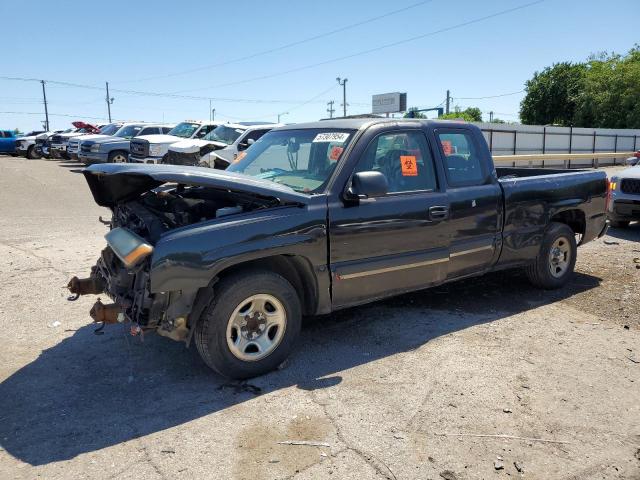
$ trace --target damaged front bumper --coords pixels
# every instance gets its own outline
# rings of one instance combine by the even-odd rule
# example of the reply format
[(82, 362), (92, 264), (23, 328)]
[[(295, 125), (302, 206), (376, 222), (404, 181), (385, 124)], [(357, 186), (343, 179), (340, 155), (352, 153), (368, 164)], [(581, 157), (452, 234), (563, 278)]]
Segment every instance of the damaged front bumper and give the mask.
[(107, 246), (102, 252), (89, 277), (84, 279), (72, 278), (68, 285), (68, 289), (75, 296), (68, 298), (73, 301), (81, 295), (94, 294), (106, 294), (114, 303), (104, 305), (99, 298), (92, 308), (90, 314), (94, 321), (109, 324), (131, 322), (145, 332), (155, 331), (159, 334), (177, 341), (186, 341), (190, 339), (190, 325), (193, 325), (201, 309), (194, 309), (198, 291), (157, 292), (152, 294), (149, 289), (149, 259), (128, 269), (111, 246)]

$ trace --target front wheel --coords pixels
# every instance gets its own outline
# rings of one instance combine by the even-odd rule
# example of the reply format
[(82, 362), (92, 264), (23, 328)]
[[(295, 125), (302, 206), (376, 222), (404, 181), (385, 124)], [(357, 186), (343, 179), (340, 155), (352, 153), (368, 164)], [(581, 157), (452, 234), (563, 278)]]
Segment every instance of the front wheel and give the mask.
[(577, 246), (573, 230), (565, 224), (553, 222), (548, 227), (542, 242), (540, 251), (534, 262), (525, 269), (531, 283), (535, 286), (546, 289), (556, 289), (566, 285), (574, 270), (577, 254)]
[(34, 147), (36, 146), (30, 146), (27, 151), (26, 156), (29, 159), (39, 159), (40, 157), (36, 148)]
[(127, 161), (127, 156), (124, 152), (118, 151), (109, 154), (108, 158), (108, 162), (111, 163), (126, 163)]
[(216, 286), (213, 301), (203, 314), (196, 327), (195, 342), (201, 357), (208, 366), (224, 376), (236, 379), (243, 379), (258, 376), (273, 370), (285, 360), (291, 352), (299, 334), (301, 326), (301, 307), (299, 298), (293, 286), (282, 276), (269, 271), (243, 271), (222, 279)]

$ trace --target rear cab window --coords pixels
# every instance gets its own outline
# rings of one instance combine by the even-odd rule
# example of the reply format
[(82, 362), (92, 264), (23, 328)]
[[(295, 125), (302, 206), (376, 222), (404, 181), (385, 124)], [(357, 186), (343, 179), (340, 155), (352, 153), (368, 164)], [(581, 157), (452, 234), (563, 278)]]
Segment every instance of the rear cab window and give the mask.
[(452, 186), (458, 186), (481, 185), (486, 183), (487, 174), (482, 157), (472, 135), (468, 132), (463, 130), (450, 129), (438, 129), (436, 133), (438, 144), (444, 163), (444, 168), (448, 183)]

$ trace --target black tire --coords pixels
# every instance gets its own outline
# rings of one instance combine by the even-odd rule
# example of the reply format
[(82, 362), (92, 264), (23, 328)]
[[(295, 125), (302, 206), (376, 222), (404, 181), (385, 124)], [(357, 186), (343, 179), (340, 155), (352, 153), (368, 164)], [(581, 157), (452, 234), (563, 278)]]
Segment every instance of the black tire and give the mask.
[[(574, 271), (577, 254), (577, 246), (574, 231), (566, 224), (551, 222), (545, 233), (539, 253), (535, 261), (525, 269), (528, 279), (534, 286), (545, 289), (555, 289), (560, 288), (568, 282)], [(558, 267), (554, 265), (551, 259), (555, 243), (560, 241), (562, 248), (568, 248), (571, 256), (563, 256), (566, 267), (558, 273)]]
[(108, 163), (127, 163), (128, 159), (127, 158), (128, 156), (126, 152), (122, 151), (114, 151), (109, 154), (108, 159)]
[[(199, 354), (208, 366), (223, 376), (235, 379), (246, 379), (264, 374), (277, 368), (290, 354), (299, 335), (301, 324), (301, 307), (299, 298), (293, 286), (283, 277), (273, 272), (258, 270), (245, 270), (222, 279), (215, 287), (214, 300), (203, 313), (197, 325), (194, 337)], [(268, 355), (258, 360), (243, 360), (233, 353), (227, 341), (227, 332), (233, 313), (254, 295), (267, 295), (275, 297), (284, 308), (286, 321), (284, 331), (278, 343)]]
[(630, 221), (615, 220), (611, 220), (610, 225), (611, 227), (616, 228), (626, 228), (629, 226), (630, 222)]
[(29, 159), (37, 159), (41, 158), (37, 153), (36, 149), (35, 151), (35, 146), (30, 146), (27, 151), (26, 154), (26, 158)]

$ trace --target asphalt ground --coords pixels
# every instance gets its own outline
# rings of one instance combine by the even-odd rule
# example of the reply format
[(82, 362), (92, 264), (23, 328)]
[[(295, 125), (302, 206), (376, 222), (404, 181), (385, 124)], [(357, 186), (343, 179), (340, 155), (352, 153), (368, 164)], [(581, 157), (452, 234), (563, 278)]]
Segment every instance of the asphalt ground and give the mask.
[[(75, 162), (0, 157), (0, 325), (3, 341), (0, 356), (0, 478), (284, 479), (435, 479), (518, 478), (543, 479), (640, 479), (640, 223), (580, 247), (576, 273), (566, 289), (550, 292), (533, 289), (519, 271), (497, 273), (399, 297), (305, 321), (299, 347), (282, 369), (247, 382), (229, 382), (207, 369), (194, 350), (160, 336), (132, 337), (120, 326), (108, 327), (98, 336), (87, 314), (96, 297), (67, 302), (64, 286), (72, 275), (86, 275), (104, 244), (105, 227), (96, 220), (110, 213), (95, 205)], [(315, 445), (281, 444), (304, 441)]]

